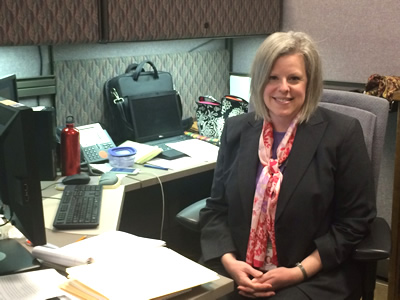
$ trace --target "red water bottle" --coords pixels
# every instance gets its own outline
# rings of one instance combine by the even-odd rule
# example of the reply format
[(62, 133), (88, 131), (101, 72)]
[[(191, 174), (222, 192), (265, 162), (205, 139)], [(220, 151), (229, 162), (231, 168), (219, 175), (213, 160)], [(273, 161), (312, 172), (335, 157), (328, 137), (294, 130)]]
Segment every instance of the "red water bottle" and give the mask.
[(62, 130), (61, 135), (61, 170), (63, 176), (68, 176), (80, 173), (80, 143), (79, 130), (74, 127), (74, 120), (73, 116), (68, 116), (66, 119), (66, 127)]

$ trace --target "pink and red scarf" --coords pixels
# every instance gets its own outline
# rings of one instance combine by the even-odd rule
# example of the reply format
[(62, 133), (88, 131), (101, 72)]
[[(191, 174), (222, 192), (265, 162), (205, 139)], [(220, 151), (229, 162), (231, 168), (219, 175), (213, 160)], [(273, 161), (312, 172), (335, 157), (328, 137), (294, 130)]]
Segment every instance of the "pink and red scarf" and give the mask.
[(272, 159), (273, 131), (272, 124), (264, 121), (262, 132), (260, 136), (259, 149), (259, 157), (263, 167), (261, 174), (257, 183), (253, 204), (251, 227), (246, 257), (246, 262), (251, 265), (257, 268), (262, 268), (266, 257), (268, 238), (272, 244), (272, 264), (278, 266), (275, 237), (275, 217), (277, 202), (283, 177), (279, 167), (288, 157), (292, 147), (297, 128), (297, 124), (298, 118), (296, 117), (290, 125), (277, 149), (277, 159)]

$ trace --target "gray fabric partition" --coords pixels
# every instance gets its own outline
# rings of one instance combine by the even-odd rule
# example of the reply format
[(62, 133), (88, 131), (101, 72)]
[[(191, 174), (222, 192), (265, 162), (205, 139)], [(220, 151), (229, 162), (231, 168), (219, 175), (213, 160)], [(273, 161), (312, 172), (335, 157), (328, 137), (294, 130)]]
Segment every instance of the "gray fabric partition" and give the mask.
[(152, 61), (159, 70), (171, 72), (176, 89), (181, 95), (183, 106), (183, 117), (195, 116), (196, 105), (194, 100), (201, 95), (212, 95), (217, 99), (229, 93), (229, 53), (225, 50), (217, 50), (213, 51), (189, 52), (158, 55), (79, 60), (57, 61), (54, 65), (54, 71), (57, 81), (56, 85), (57, 89), (56, 100), (57, 126), (64, 125), (66, 116), (74, 115), (77, 126), (92, 123), (104, 123), (104, 114), (108, 112), (104, 110), (103, 86), (106, 80), (124, 72), (127, 65), (147, 59)]

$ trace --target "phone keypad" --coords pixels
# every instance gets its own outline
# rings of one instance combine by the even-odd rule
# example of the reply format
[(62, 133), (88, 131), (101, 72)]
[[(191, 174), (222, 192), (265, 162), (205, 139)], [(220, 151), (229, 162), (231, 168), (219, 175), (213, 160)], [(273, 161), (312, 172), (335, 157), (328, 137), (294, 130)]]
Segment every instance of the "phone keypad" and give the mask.
[(101, 162), (106, 160), (107, 158), (108, 157), (104, 158), (104, 150), (107, 150), (116, 146), (112, 143), (104, 143), (100, 145), (95, 145), (83, 148), (84, 155), (87, 161), (90, 162)]

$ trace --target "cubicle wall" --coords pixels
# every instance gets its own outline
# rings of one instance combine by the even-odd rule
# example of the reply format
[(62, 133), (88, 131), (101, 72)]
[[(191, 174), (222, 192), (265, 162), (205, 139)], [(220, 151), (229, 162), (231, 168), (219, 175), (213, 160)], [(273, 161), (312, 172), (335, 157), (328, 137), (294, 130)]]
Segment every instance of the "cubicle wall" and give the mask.
[(194, 100), (201, 95), (212, 95), (218, 99), (229, 92), (229, 53), (225, 50), (212, 50), (214, 51), (190, 52), (157, 55), (109, 58), (59, 61), (55, 62), (54, 71), (57, 81), (56, 107), (57, 113), (57, 126), (64, 125), (66, 116), (73, 115), (76, 121), (76, 125), (81, 125), (99, 122), (104, 124), (104, 114), (108, 112), (104, 108), (103, 86), (107, 79), (123, 73), (128, 65), (134, 62), (138, 63), (146, 59), (151, 60), (159, 70), (171, 72), (175, 86), (181, 95), (183, 106), (183, 117), (195, 116), (196, 105)]

